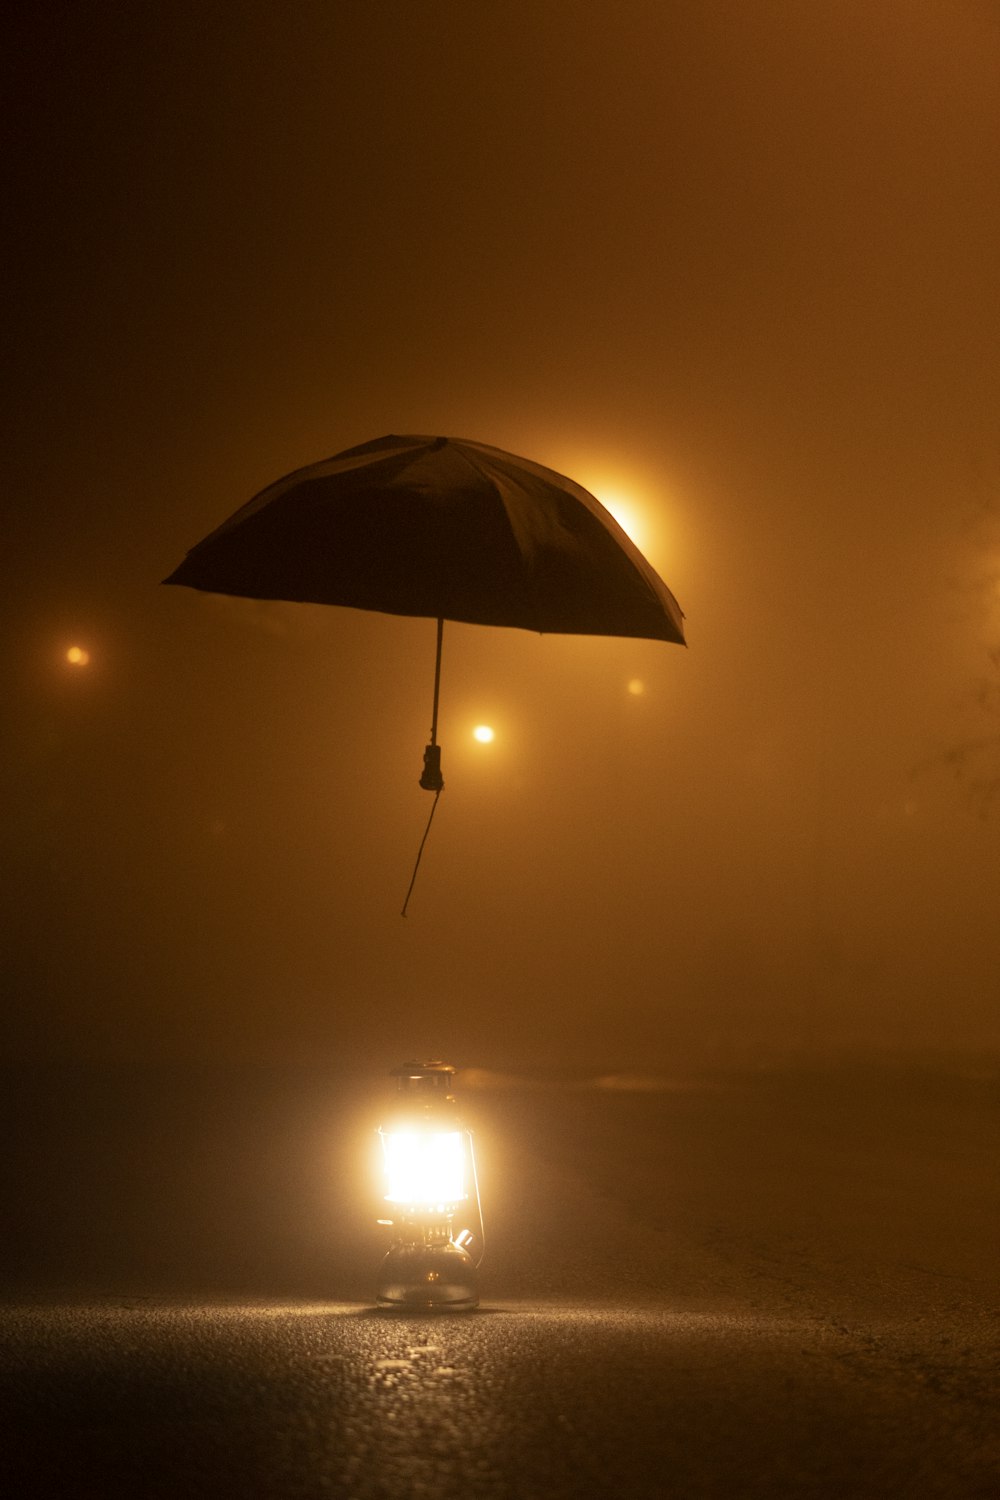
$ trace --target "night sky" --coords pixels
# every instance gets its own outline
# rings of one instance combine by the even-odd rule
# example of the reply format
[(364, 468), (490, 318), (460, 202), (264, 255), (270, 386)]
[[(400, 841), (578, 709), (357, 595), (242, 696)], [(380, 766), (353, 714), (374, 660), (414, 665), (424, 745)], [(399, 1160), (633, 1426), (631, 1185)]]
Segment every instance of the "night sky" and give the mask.
[[(1000, 1043), (997, 756), (1000, 625), (1000, 273), (1000, 10), (987, 0), (495, 1), (491, 3), (46, 3), (8, 10), (4, 478), (2, 928), (5, 1050), (15, 1058), (328, 1061), (352, 1067), (429, 1053), (483, 1068), (613, 1069), (856, 1049), (994, 1048)], [(685, 609), (689, 646), (447, 626), (440, 726), (446, 783), (406, 920), (399, 913), (431, 800), (417, 785), (430, 717), (434, 622), (202, 595), (159, 585), (195, 542), (280, 474), (388, 432), (456, 435), (500, 446), (567, 473), (614, 506)]]

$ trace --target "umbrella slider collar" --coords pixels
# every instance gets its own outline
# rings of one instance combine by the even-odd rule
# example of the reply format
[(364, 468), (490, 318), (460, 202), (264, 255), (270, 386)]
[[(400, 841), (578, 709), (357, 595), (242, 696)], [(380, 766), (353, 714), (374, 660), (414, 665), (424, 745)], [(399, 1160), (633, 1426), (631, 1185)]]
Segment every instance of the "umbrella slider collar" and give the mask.
[(425, 747), (423, 755), (423, 769), (419, 783), (422, 789), (437, 792), (443, 790), (444, 785), (441, 767), (441, 748), (436, 744), (430, 744)]

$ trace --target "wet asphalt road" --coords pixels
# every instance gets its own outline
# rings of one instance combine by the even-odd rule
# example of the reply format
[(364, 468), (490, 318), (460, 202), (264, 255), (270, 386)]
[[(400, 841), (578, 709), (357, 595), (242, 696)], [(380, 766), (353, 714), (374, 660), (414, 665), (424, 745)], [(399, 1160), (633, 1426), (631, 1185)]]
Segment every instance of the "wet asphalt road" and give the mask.
[(573, 1089), (478, 1095), (473, 1103), (491, 1231), (479, 1312), (419, 1317), (374, 1310), (367, 1300), (381, 1241), (356, 1212), (363, 1178), (352, 1173), (364, 1101), (328, 1101), (320, 1084), (159, 1080), (135, 1087), (21, 1091), (21, 1130), (4, 1187), (19, 1211), (5, 1251), (8, 1294), (0, 1353), (0, 1482), (4, 1494), (84, 1496), (583, 1496), (995, 1497), (999, 1492), (997, 1088), (992, 1077), (862, 1071), (701, 1081), (643, 1094)]
[(170, 1496), (257, 1495), (382, 1497), (463, 1494), (474, 1496), (905, 1496), (996, 1495), (985, 1429), (971, 1431), (959, 1408), (900, 1373), (892, 1358), (858, 1338), (764, 1315), (498, 1303), (470, 1316), (400, 1317), (349, 1306), (77, 1308), (18, 1316), (13, 1333), (27, 1345), (12, 1411), (19, 1419), (6, 1494)]

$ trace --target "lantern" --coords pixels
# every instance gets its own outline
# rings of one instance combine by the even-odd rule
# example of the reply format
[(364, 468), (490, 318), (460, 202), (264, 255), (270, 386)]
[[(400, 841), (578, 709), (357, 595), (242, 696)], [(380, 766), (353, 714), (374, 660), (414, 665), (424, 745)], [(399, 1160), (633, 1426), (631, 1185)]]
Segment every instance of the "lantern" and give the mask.
[[(379, 1130), (382, 1150), (383, 1200), (390, 1212), (378, 1222), (393, 1230), (393, 1242), (380, 1267), (377, 1299), (382, 1304), (426, 1308), (474, 1308), (478, 1303), (477, 1267), (482, 1257), (482, 1224), (471, 1132), (462, 1124), (452, 1090), (453, 1068), (441, 1062), (412, 1062), (392, 1071), (397, 1083), (396, 1106), (387, 1123)], [(476, 1237), (463, 1220), (471, 1216), (478, 1227), (479, 1252), (475, 1260), (469, 1248)]]

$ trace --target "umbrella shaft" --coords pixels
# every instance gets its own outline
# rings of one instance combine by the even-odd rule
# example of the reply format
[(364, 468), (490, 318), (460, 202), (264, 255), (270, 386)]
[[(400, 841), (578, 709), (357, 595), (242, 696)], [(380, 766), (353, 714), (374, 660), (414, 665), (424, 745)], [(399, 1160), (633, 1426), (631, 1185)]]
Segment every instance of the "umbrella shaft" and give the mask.
[(436, 658), (433, 697), (432, 722), (430, 734), (430, 745), (437, 745), (437, 731), (439, 696), (444, 618), (438, 618), (437, 623)]

